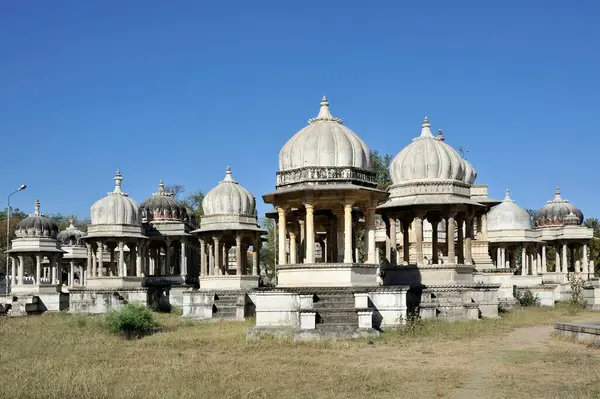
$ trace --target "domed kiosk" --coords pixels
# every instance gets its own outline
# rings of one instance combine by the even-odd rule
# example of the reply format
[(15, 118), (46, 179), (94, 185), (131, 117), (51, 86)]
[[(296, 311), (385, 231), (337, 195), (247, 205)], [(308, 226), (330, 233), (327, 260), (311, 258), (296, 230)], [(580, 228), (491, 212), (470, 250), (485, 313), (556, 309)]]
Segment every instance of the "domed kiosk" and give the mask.
[(71, 217), (69, 220), (69, 226), (57, 234), (57, 239), (61, 248), (65, 252), (63, 256), (63, 266), (68, 266), (68, 286), (72, 286), (76, 285), (81, 286), (85, 285), (85, 264), (87, 260), (87, 250), (85, 244), (82, 239), (86, 234), (73, 225), (74, 221)]
[[(267, 232), (258, 226), (255, 197), (233, 178), (231, 170), (227, 165), (224, 179), (215, 187), (207, 193), (202, 202), (203, 215), (200, 222), (200, 227), (192, 232), (198, 237), (200, 244), (200, 266), (199, 289), (191, 290), (183, 293), (183, 317), (194, 319), (243, 319), (253, 314), (253, 303), (249, 296), (250, 291), (259, 287), (259, 256), (261, 245), (261, 236)], [(228, 253), (235, 247), (235, 268), (230, 268)], [(250, 246), (252, 249), (252, 261), (249, 267), (247, 258)]]
[[(147, 289), (142, 284), (147, 258), (144, 254), (147, 247), (147, 238), (143, 233), (141, 210), (137, 202), (128, 196), (121, 188), (123, 177), (118, 169), (114, 179), (115, 189), (91, 206), (91, 223), (87, 228), (87, 235), (80, 238), (87, 246), (87, 277), (85, 287), (73, 287), (70, 291), (70, 311), (76, 313), (105, 313), (114, 308), (119, 308), (130, 302), (147, 303)], [(106, 262), (107, 253), (110, 260)]]
[[(16, 228), (15, 234), (17, 238), (11, 241), (12, 246), (7, 252), (11, 260), (12, 267), (11, 280), (11, 294), (13, 298), (11, 314), (26, 314), (30, 312), (58, 311), (68, 306), (65, 295), (61, 294), (62, 274), (60, 262), (64, 252), (60, 248), (57, 238), (59, 229), (55, 221), (40, 214), (40, 201), (35, 200), (34, 213), (20, 221)], [(25, 257), (31, 257), (35, 266), (35, 275), (29, 278), (25, 277)], [(42, 265), (46, 257), (51, 268), (51, 275), (48, 279), (42, 275)]]
[[(409, 295), (414, 301), (411, 306), (418, 307), (422, 317), (438, 317), (450, 319), (467, 319), (483, 317), (497, 317), (497, 292), (499, 285), (474, 283), (475, 264), (472, 254), (472, 243), (475, 237), (474, 231), (475, 221), (487, 211), (487, 206), (473, 200), (471, 190), (476, 174), (475, 168), (446, 143), (443, 134), (432, 135), (429, 119), (425, 117), (420, 134), (394, 158), (390, 166), (391, 187), (388, 201), (378, 207), (378, 211), (386, 220), (400, 220), (404, 240), (402, 264), (389, 266), (384, 269), (384, 281), (386, 285), (406, 284), (411, 287)], [(426, 219), (431, 226), (432, 257), (430, 261), (424, 258), (423, 224)], [(447, 227), (446, 243), (439, 243), (438, 228), (443, 219)], [(409, 244), (409, 232), (415, 236), (414, 246)], [(395, 227), (389, 232), (395, 242)]]

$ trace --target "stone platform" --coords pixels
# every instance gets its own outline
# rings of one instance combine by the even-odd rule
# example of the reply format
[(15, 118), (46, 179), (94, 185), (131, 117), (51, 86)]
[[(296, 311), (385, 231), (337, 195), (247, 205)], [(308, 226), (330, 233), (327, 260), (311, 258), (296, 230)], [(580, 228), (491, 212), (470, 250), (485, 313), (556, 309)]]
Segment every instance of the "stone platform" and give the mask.
[(554, 326), (556, 335), (573, 338), (579, 341), (595, 345), (600, 346), (600, 322), (579, 322), (575, 323), (559, 323)]

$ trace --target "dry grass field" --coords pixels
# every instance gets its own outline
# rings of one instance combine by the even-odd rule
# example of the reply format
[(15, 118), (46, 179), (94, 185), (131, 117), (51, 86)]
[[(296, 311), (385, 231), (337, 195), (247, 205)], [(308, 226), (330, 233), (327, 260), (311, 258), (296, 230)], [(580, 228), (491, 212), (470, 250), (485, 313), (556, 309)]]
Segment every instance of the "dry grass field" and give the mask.
[(600, 313), (584, 312), (572, 317), (561, 307), (554, 309), (527, 308), (514, 311), (499, 320), (454, 323), (428, 322), (411, 331), (391, 331), (374, 340), (299, 343), (270, 340), (247, 342), (245, 336), (248, 322), (184, 323), (174, 315), (157, 315), (164, 331), (138, 340), (126, 340), (105, 331), (102, 317), (88, 317), (59, 314), (34, 317), (0, 319), (0, 398), (378, 398), (544, 398), (564, 397), (583, 398), (600, 396), (600, 350), (552, 336), (552, 322), (571, 320), (598, 320)]

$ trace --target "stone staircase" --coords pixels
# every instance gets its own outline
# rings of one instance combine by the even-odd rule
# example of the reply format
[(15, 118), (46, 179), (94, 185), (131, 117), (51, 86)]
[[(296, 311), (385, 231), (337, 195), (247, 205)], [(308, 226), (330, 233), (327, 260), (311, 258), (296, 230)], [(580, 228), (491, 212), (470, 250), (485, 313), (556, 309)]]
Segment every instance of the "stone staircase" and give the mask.
[(316, 325), (316, 329), (331, 328), (358, 328), (358, 311), (355, 307), (355, 300), (353, 292), (343, 291), (336, 292), (334, 291), (323, 291), (315, 293), (313, 307), (317, 314)]
[(238, 308), (245, 308), (245, 294), (237, 292), (223, 292), (214, 294), (213, 318), (234, 320), (238, 318)]

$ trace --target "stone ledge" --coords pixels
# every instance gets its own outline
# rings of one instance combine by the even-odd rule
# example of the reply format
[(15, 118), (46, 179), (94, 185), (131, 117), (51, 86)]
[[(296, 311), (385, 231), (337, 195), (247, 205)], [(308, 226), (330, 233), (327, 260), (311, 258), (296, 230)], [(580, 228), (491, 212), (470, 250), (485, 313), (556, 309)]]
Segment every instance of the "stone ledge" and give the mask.
[(283, 270), (306, 269), (317, 269), (340, 268), (377, 268), (381, 267), (377, 264), (357, 263), (315, 263), (305, 264), (301, 263), (301, 264), (280, 265), (276, 265), (276, 270)]
[(263, 338), (275, 338), (284, 340), (303, 341), (328, 340), (342, 339), (371, 338), (381, 335), (377, 330), (370, 328), (364, 329), (353, 327), (322, 327), (320, 326), (313, 330), (302, 330), (295, 328), (281, 328), (253, 327), (248, 329), (247, 334), (247, 340), (257, 340)]

